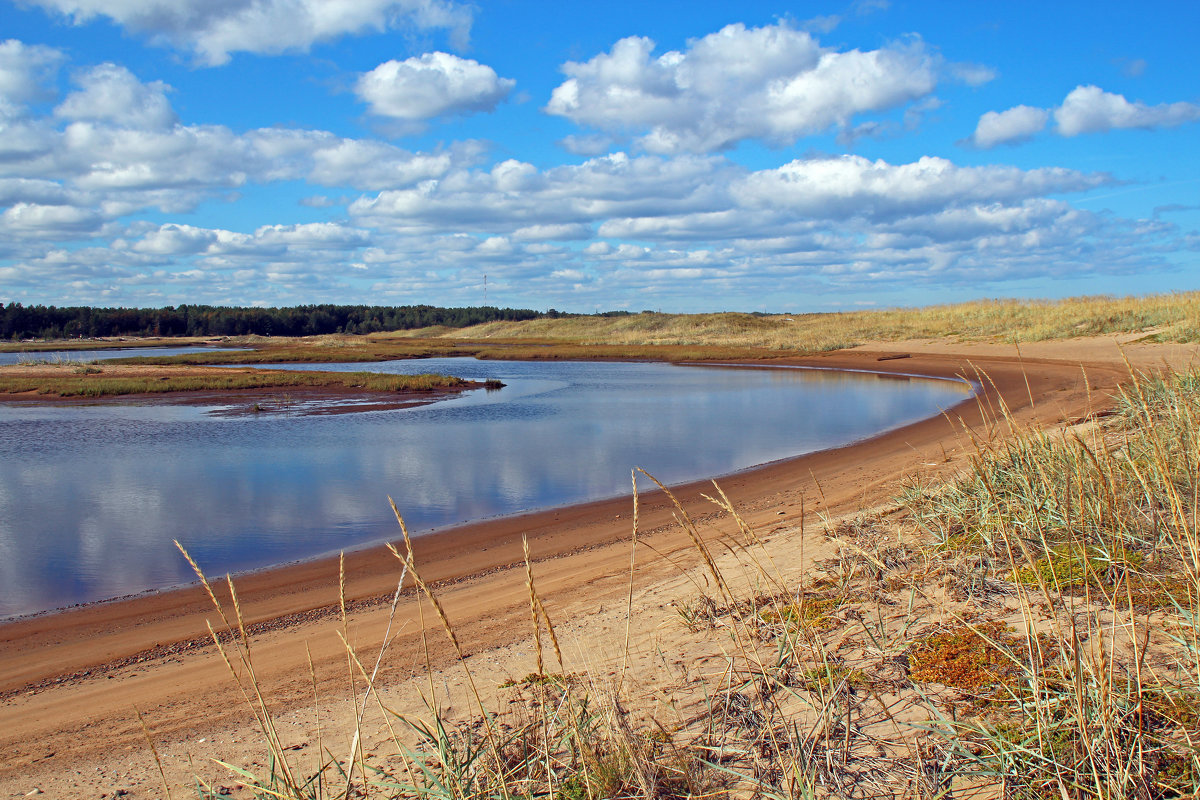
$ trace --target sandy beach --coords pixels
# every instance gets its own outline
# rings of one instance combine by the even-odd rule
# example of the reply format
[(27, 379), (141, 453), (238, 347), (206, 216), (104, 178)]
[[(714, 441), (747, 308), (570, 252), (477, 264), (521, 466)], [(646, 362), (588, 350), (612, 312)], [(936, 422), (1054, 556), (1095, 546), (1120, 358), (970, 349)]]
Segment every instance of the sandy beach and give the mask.
[[(165, 796), (138, 712), (160, 753), (171, 791), (186, 797), (195, 775), (227, 784), (238, 797), (237, 783), (212, 758), (248, 766), (265, 755), (251, 735), (252, 717), (209, 638), (205, 621), (219, 622), (201, 588), (195, 587), (101, 603), (0, 625), (0, 797), (19, 797), (38, 789), (49, 797)], [(961, 468), (975, 438), (1009, 436), (1002, 406), (1018, 424), (1075, 425), (1109, 408), (1111, 393), (1128, 374), (1127, 360), (1139, 369), (1187, 365), (1198, 352), (1194, 346), (1138, 344), (1133, 338), (1099, 337), (1022, 346), (908, 342), (873, 345), (800, 359), (770, 363), (978, 379), (982, 391), (947, 413), (850, 446), (774, 463), (722, 478), (718, 483), (749, 524), (772, 542), (789, 569), (799, 570), (820, 554), (822, 522), (882, 504), (914, 476), (939, 479)], [(438, 591), (479, 682), (492, 688), (532, 667), (522, 537), (527, 535), (543, 598), (567, 646), (568, 667), (604, 675), (625, 631), (625, 595), (629, 590), (633, 500), (621, 498), (472, 524), (416, 540), (415, 553), (421, 576)], [(346, 650), (339, 636), (337, 559), (292, 565), (238, 578), (235, 583), (254, 643), (258, 678), (297, 749), (313, 746), (313, 711), (347, 703)], [(664, 493), (643, 490), (639, 503), (634, 635), (667, 652), (677, 632), (663, 622), (696, 560), (689, 541), (673, 520), (674, 507)], [(428, 666), (443, 679), (450, 706), (461, 678), (451, 676), (452, 653), (433, 618), (408, 599), (400, 604), (382, 674), (392, 708), (420, 710)], [(372, 654), (378, 649), (401, 566), (386, 549), (378, 547), (345, 554), (345, 589), (352, 640)], [(713, 494), (711, 481), (672, 488), (684, 507), (717, 540), (731, 523), (703, 494)], [(324, 737), (344, 736), (345, 721), (326, 715), (320, 722)], [(652, 681), (653, 667), (646, 661), (643, 677)]]

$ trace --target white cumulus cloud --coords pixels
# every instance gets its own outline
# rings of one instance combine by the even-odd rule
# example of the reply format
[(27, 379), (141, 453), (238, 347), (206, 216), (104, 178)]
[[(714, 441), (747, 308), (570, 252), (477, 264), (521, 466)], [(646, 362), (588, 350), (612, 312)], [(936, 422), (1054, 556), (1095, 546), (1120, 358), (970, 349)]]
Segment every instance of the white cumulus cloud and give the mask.
[(67, 205), (46, 205), (34, 203), (20, 202), (7, 209), (0, 217), (0, 229), (19, 236), (30, 235), (41, 237), (47, 236), (72, 238), (76, 235), (97, 232), (102, 222), (101, 215), (91, 210)]
[(63, 60), (63, 54), (56, 49), (41, 45), (28, 45), (15, 39), (0, 42), (0, 113), (4, 106), (14, 107), (49, 96), (49, 81)]
[(654, 156), (629, 157), (626, 153), (615, 153), (573, 165), (563, 165), (542, 171), (530, 164), (509, 159), (485, 171), (455, 170), (441, 179), (426, 181), (410, 188), (383, 191), (373, 197), (361, 197), (349, 206), (350, 215), (378, 226), (414, 229), (505, 231), (537, 225), (565, 225), (589, 222), (610, 216), (653, 215), (673, 210), (697, 210), (721, 202), (722, 186), (732, 175), (732, 167), (720, 157), (682, 156), (670, 159)]
[(70, 120), (86, 120), (110, 122), (122, 127), (153, 129), (169, 128), (178, 120), (166, 96), (169, 87), (160, 81), (143, 83), (125, 67), (106, 62), (75, 77), (80, 89), (68, 95), (55, 111), (57, 116)]
[(1200, 119), (1200, 105), (1186, 102), (1165, 103), (1154, 105), (1128, 101), (1123, 95), (1107, 92), (1094, 85), (1076, 87), (1054, 112), (1058, 132), (1064, 136), (1073, 136), (1085, 133), (1101, 132), (1119, 128), (1146, 128), (1171, 127)]
[(872, 161), (860, 156), (848, 155), (839, 157), (797, 160), (775, 169), (752, 173), (734, 191), (748, 208), (789, 209), (816, 218), (850, 219), (855, 218), (886, 221), (938, 210), (981, 203), (1014, 202), (1046, 194), (1085, 190), (1111, 183), (1110, 176), (1059, 168), (1022, 169), (1003, 166), (961, 167), (944, 158), (925, 156), (912, 163), (894, 165), (881, 160)]
[(990, 111), (982, 115), (970, 140), (971, 144), (979, 148), (988, 149), (1000, 144), (1026, 140), (1044, 129), (1049, 119), (1050, 113), (1044, 109), (1024, 105), (1020, 105), (1001, 112)]
[(192, 51), (200, 63), (212, 66), (226, 63), (234, 52), (269, 54), (307, 50), (315, 43), (353, 34), (382, 31), (406, 26), (448, 30), (457, 47), (465, 45), (472, 20), (471, 7), (447, 0), (237, 0), (27, 0), (32, 4), (68, 17), (76, 24), (86, 23), (97, 17), (105, 17), (136, 34), (147, 36), (153, 42)]
[(355, 89), (357, 96), (369, 105), (371, 112), (379, 116), (408, 121), (419, 121), (450, 115), (491, 111), (510, 93), (516, 81), (501, 77), (489, 66), (442, 52), (433, 52), (401, 61), (391, 60), (360, 76)]
[(1012, 143), (1027, 140), (1045, 128), (1052, 115), (1055, 122), (1055, 130), (1059, 135), (1068, 137), (1117, 129), (1150, 129), (1176, 126), (1200, 119), (1200, 105), (1187, 102), (1164, 103), (1155, 105), (1129, 101), (1123, 95), (1105, 91), (1094, 85), (1080, 85), (1070, 92), (1059, 107), (1048, 109), (1020, 105), (1001, 112), (990, 111), (982, 115), (973, 134), (965, 143), (985, 149), (1004, 143)]
[(215, 231), (188, 225), (168, 224), (147, 234), (130, 247), (135, 252), (161, 256), (174, 256), (196, 254), (204, 251), (217, 241), (217, 235)]
[(726, 148), (746, 139), (760, 139), (773, 144), (790, 144), (800, 137), (847, 125), (856, 114), (889, 110), (929, 95), (936, 86), (941, 62), (917, 37), (870, 51), (838, 51), (823, 47), (808, 33), (781, 23), (755, 29), (736, 23), (690, 43), (686, 51), (672, 51), (654, 57), (655, 42), (645, 37), (630, 37), (617, 41), (610, 50), (584, 62), (569, 62), (562, 68), (568, 79), (555, 89), (545, 110), (586, 126), (614, 132), (641, 133), (639, 144), (651, 153), (704, 152)]

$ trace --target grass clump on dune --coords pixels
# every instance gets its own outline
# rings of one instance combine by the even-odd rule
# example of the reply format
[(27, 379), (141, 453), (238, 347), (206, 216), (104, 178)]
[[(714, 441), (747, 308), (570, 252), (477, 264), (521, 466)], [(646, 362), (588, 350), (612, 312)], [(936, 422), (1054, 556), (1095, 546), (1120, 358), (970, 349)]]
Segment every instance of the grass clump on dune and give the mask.
[(1001, 661), (1020, 678), (1008, 688), (1004, 712), (945, 722), (942, 729), (956, 756), (980, 774), (1001, 782), (1012, 797), (1191, 797), (1200, 787), (1200, 757), (1196, 709), (1200, 692), (1200, 374), (1174, 373), (1155, 377), (1138, 376), (1120, 396), (1117, 416), (1104, 426), (1060, 437), (1038, 431), (981, 452), (966, 477), (941, 490), (916, 494), (907, 500), (912, 519), (961, 571), (951, 579), (963, 592), (1009, 594), (1022, 615), (1020, 642), (1000, 649)]

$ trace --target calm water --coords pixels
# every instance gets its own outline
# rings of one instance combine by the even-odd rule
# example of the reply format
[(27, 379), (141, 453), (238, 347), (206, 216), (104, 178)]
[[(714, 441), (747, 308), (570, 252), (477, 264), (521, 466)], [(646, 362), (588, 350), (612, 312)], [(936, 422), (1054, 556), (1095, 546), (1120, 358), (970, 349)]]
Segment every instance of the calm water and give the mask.
[(321, 416), (277, 415), (222, 416), (213, 409), (176, 406), (101, 405), (63, 408), (0, 403), (0, 616), (20, 614), (172, 585), (192, 578), (171, 541), (178, 537), (210, 574), (257, 568), (393, 537), (397, 532), (385, 497), (392, 495), (413, 530), (629, 493), (630, 469), (639, 465), (668, 483), (721, 474), (854, 440), (931, 415), (961, 400), (970, 389), (961, 383), (803, 370), (678, 367), (664, 364), (479, 362), (469, 358), (338, 365), (333, 369), (447, 373), (475, 379), (498, 378), (508, 385), (498, 392), (477, 391), (416, 409)]
[(29, 361), (72, 362), (89, 362), (101, 360), (142, 356), (167, 356), (228, 351), (241, 348), (205, 347), (164, 347), (69, 351), (40, 351), (0, 353), (0, 365), (11, 365)]

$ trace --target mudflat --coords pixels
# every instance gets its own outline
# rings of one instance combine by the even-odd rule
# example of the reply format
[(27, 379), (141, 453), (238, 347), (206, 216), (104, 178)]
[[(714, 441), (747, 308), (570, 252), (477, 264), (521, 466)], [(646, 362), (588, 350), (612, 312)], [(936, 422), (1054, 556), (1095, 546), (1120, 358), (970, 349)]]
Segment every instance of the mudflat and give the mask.
[[(252, 716), (209, 636), (207, 622), (222, 627), (202, 588), (192, 587), (75, 608), (0, 624), (0, 796), (19, 796), (38, 788), (51, 797), (91, 796), (120, 789), (143, 797), (163, 794), (139, 711), (158, 750), (169, 783), (182, 794), (197, 774), (237, 784), (212, 758), (248, 766), (264, 754), (252, 737)], [(960, 378), (978, 382), (980, 393), (943, 414), (856, 444), (763, 466), (719, 479), (719, 486), (750, 526), (775, 542), (779, 556), (799, 566), (818, 555), (821, 522), (883, 503), (915, 475), (935, 480), (960, 470), (976, 439), (1012, 435), (1010, 422), (1062, 427), (1105, 412), (1130, 367), (1148, 369), (1191, 362), (1196, 347), (1126, 343), (1107, 337), (1023, 346), (896, 342), (771, 363)], [(422, 577), (438, 593), (479, 683), (492, 687), (529, 669), (529, 609), (522, 541), (526, 536), (546, 607), (587, 663), (582, 666), (602, 673), (620, 647), (630, 575), (631, 496), (468, 525), (415, 540), (413, 553)], [(339, 603), (339, 562), (335, 559), (291, 565), (236, 578), (238, 597), (254, 646), (257, 679), (297, 748), (313, 747), (314, 737), (337, 738), (353, 720), (313, 719), (313, 711), (347, 698), (347, 661)], [(663, 492), (641, 490), (637, 509), (638, 545), (632, 635), (652, 638), (667, 651), (671, 634), (656, 628), (654, 610), (672, 601), (670, 590), (699, 558), (674, 518), (677, 508)], [(419, 708), (428, 676), (453, 665), (454, 655), (429, 608), (409, 599), (399, 605), (380, 675), (392, 708)], [(346, 553), (342, 569), (351, 643), (368, 649), (380, 647), (401, 565), (387, 549), (379, 547)], [(671, 489), (688, 513), (717, 539), (730, 521), (704, 495), (714, 495), (713, 483), (702, 481)], [(221, 580), (216, 593), (229, 597)]]

